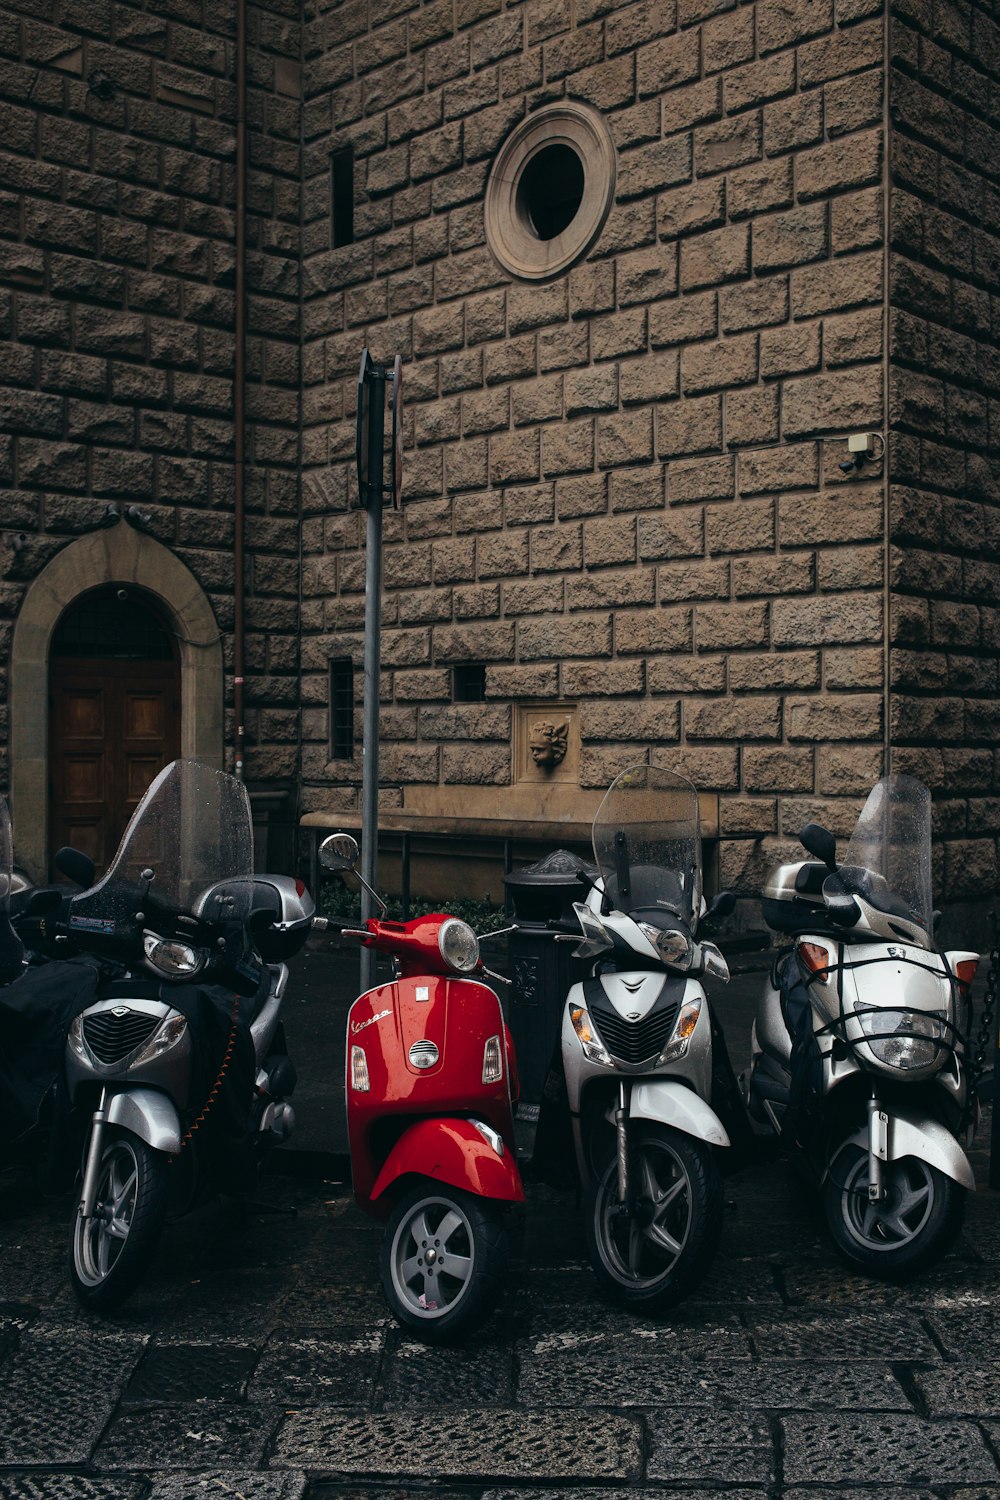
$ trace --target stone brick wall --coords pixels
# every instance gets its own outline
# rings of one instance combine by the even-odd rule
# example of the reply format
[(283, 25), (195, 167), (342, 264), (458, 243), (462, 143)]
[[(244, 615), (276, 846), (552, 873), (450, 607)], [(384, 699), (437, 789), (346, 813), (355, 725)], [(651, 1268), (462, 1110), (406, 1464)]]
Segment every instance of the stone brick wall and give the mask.
[[(135, 504), (150, 516), (148, 531), (182, 557), (212, 601), (230, 665), (233, 610), (234, 6), (223, 0), (162, 0), (148, 6), (99, 0), (18, 0), (0, 7), (0, 365), (0, 657), (6, 669), (12, 624), (27, 585), (66, 542), (100, 524), (109, 503)], [(297, 770), (298, 409), (299, 115), (301, 30), (298, 3), (271, 0), (250, 7), (248, 284), (249, 296), (247, 662), (248, 779), (294, 777)], [(107, 100), (94, 91), (102, 76), (114, 86)]]
[(939, 885), (948, 900), (986, 896), (996, 888), (1000, 801), (997, 777), (1000, 544), (1000, 324), (997, 297), (1000, 287), (1000, 31), (989, 7), (960, 0), (896, 0), (892, 21), (891, 379), (892, 471), (892, 728), (895, 768), (912, 770), (935, 788), (939, 840)]
[[(326, 661), (335, 654), (361, 659), (364, 579), (361, 517), (350, 509), (356, 376), (363, 344), (380, 360), (404, 357), (408, 406), (405, 509), (386, 521), (382, 778), (391, 784), (505, 785), (511, 778), (511, 710), (518, 700), (558, 698), (580, 705), (582, 785), (596, 789), (647, 750), (722, 796), (723, 879), (749, 887), (809, 815), (845, 831), (884, 757), (883, 631), (885, 504), (879, 465), (844, 478), (847, 431), (882, 427), (885, 389), (884, 17), (876, 0), (639, 0), (501, 6), (501, 0), (352, 0), (314, 6), (305, 32), (304, 135), (304, 771), (306, 807), (354, 806), (361, 765), (327, 762)], [(602, 110), (618, 148), (617, 200), (589, 259), (547, 285), (517, 284), (497, 267), (484, 243), (483, 194), (493, 154), (524, 111), (565, 94)], [(356, 239), (331, 249), (329, 151), (350, 143), (355, 151)], [(451, 665), (486, 663), (487, 702), (452, 703)]]

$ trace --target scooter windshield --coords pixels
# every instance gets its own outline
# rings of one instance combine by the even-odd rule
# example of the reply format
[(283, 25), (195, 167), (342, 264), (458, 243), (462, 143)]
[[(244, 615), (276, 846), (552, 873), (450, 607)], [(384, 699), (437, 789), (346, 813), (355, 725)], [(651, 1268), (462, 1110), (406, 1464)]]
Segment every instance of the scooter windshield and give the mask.
[(245, 786), (235, 778), (192, 760), (172, 761), (153, 781), (133, 814), (111, 866), (101, 881), (71, 903), (70, 927), (111, 936), (142, 926), (156, 930), (157, 922), (195, 913), (201, 896), (210, 887), (226, 881), (224, 893), (213, 901), (213, 911), (196, 911), (200, 919), (226, 926), (245, 923), (249, 916), (252, 890), (253, 844), (251, 811)]
[(858, 896), (881, 912), (910, 921), (930, 932), (932, 911), (931, 793), (923, 783), (908, 775), (889, 775), (874, 785), (862, 810), (835, 878), (846, 893)]
[(700, 911), (702, 885), (698, 799), (694, 786), (678, 773), (642, 764), (622, 772), (609, 788), (596, 814), (593, 826), (594, 855), (609, 899), (615, 908), (626, 913), (661, 911), (690, 924)]

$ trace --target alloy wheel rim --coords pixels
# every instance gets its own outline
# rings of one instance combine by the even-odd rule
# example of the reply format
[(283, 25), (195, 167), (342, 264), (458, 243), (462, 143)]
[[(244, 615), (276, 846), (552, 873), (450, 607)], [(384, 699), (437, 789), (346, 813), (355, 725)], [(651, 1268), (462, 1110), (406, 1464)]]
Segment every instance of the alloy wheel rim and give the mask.
[(100, 1285), (114, 1269), (131, 1229), (138, 1186), (138, 1164), (135, 1154), (129, 1145), (124, 1141), (115, 1143), (103, 1158), (99, 1174), (95, 1216), (85, 1221), (78, 1213), (74, 1236), (76, 1268), (81, 1280), (88, 1286)]
[(867, 1197), (868, 1162), (866, 1155), (860, 1153), (844, 1184), (845, 1222), (853, 1238), (870, 1250), (880, 1253), (896, 1252), (914, 1241), (925, 1227), (934, 1204), (934, 1186), (929, 1167), (917, 1158), (909, 1157), (883, 1164), (883, 1180), (887, 1198), (874, 1204)]
[(415, 1203), (395, 1231), (390, 1248), (389, 1264), (393, 1288), (401, 1303), (415, 1316), (431, 1320), (440, 1318), (456, 1306), (469, 1286), (475, 1270), (475, 1245), (472, 1227), (466, 1214), (454, 1200), (429, 1196)]
[(690, 1236), (692, 1217), (692, 1190), (687, 1170), (682, 1160), (666, 1145), (652, 1147), (648, 1145), (634, 1155), (637, 1174), (637, 1212), (628, 1217), (621, 1214), (617, 1191), (617, 1167), (611, 1165), (598, 1206), (601, 1233), (599, 1238), (607, 1266), (617, 1278), (638, 1288), (653, 1286), (670, 1274), (682, 1254)]

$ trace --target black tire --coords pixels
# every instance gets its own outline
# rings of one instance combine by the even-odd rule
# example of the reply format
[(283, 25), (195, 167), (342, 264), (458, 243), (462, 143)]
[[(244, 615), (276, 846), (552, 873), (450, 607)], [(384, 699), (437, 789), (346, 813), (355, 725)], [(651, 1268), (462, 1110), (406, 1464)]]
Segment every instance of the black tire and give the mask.
[[(69, 1253), (70, 1274), (74, 1292), (83, 1306), (104, 1313), (118, 1307), (133, 1291), (152, 1260), (166, 1214), (168, 1193), (167, 1165), (164, 1157), (128, 1130), (116, 1130), (107, 1134), (102, 1153), (98, 1177), (97, 1205), (99, 1212), (86, 1223), (79, 1215), (80, 1196), (75, 1203)], [(106, 1214), (112, 1198), (115, 1203), (110, 1220)]]
[(859, 1146), (847, 1146), (834, 1154), (822, 1193), (824, 1215), (836, 1249), (846, 1261), (870, 1275), (889, 1280), (911, 1277), (942, 1258), (961, 1232), (967, 1192), (956, 1181), (928, 1163), (911, 1156), (883, 1164), (883, 1181), (888, 1195), (882, 1203), (870, 1204), (867, 1197), (868, 1156)]
[(633, 1127), (630, 1160), (636, 1212), (630, 1217), (619, 1214), (617, 1161), (613, 1158), (599, 1174), (588, 1195), (586, 1225), (589, 1259), (603, 1291), (617, 1302), (636, 1311), (659, 1313), (679, 1303), (697, 1287), (709, 1270), (721, 1236), (723, 1208), (722, 1181), (710, 1146), (669, 1127), (639, 1122)]
[(507, 1212), (502, 1205), (453, 1188), (428, 1181), (416, 1185), (397, 1201), (387, 1226), (381, 1253), (382, 1285), (389, 1307), (399, 1323), (427, 1343), (442, 1344), (461, 1341), (482, 1324), (498, 1301), (508, 1260)]

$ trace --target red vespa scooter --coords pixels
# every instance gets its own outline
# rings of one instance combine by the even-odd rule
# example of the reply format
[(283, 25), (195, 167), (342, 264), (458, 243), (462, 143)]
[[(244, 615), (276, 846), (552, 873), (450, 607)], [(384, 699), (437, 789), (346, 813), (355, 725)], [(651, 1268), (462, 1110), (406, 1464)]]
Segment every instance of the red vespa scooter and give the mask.
[[(518, 1094), (513, 1046), (496, 993), (473, 977), (484, 972), (476, 936), (466, 923), (442, 913), (402, 922), (373, 918), (352, 933), (365, 945), (393, 955), (396, 978), (363, 993), (352, 1006), (347, 1021), (347, 1119), (355, 1198), (364, 1212), (388, 1222), (381, 1255), (382, 1284), (390, 1309), (399, 1322), (429, 1343), (461, 1340), (485, 1319), (499, 1295), (508, 1253), (508, 1205), (524, 1200), (514, 1144), (512, 1105)], [(358, 845), (351, 835), (334, 834), (324, 841), (319, 854), (325, 869), (357, 873)]]

